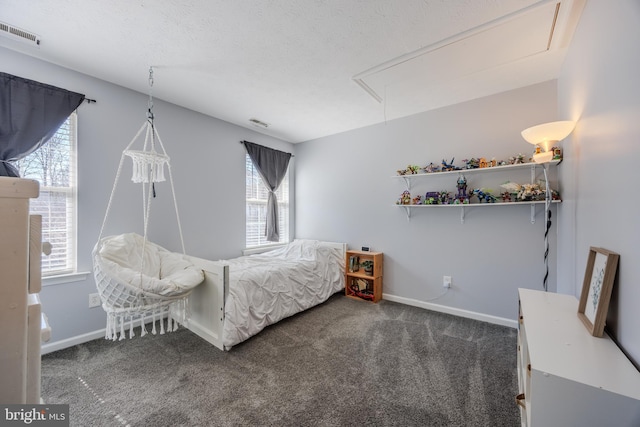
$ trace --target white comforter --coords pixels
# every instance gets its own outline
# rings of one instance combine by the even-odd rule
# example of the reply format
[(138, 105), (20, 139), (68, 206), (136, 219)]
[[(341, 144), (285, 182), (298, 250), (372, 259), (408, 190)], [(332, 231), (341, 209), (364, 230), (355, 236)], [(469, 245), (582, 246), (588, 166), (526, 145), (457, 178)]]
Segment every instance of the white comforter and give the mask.
[(225, 318), (223, 334), (223, 343), (225, 347), (230, 347), (247, 339), (271, 324), (323, 302), (336, 292), (344, 288), (344, 256), (341, 250), (330, 247), (318, 241), (308, 240), (296, 240), (287, 246), (266, 253), (242, 257), (226, 261), (229, 265), (229, 293), (225, 305)]

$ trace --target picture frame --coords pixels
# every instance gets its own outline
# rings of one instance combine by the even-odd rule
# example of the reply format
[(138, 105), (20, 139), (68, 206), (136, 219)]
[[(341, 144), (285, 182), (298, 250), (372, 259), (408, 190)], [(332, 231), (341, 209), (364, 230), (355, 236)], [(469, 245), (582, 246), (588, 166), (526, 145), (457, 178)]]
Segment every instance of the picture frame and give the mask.
[(590, 247), (578, 309), (578, 316), (591, 334), (596, 337), (600, 337), (603, 335), (607, 313), (620, 254), (598, 247)]

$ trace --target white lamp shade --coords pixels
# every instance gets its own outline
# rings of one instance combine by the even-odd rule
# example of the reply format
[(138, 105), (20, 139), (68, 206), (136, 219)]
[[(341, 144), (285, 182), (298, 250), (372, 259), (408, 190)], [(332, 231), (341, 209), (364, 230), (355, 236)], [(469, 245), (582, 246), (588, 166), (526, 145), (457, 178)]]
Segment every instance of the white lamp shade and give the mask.
[(557, 121), (534, 126), (526, 129), (521, 132), (523, 138), (528, 142), (535, 145), (541, 145), (545, 152), (549, 150), (556, 143), (567, 137), (573, 130), (575, 126), (575, 122), (571, 121)]

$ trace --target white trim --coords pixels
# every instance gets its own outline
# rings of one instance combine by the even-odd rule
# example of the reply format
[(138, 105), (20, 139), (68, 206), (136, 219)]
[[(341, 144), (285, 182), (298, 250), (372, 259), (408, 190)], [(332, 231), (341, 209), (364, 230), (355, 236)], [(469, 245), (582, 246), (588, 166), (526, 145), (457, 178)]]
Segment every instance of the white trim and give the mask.
[[(45, 354), (64, 349), (98, 339), (106, 339), (106, 328), (102, 328), (102, 329), (61, 340), (41, 345), (41, 354)], [(142, 338), (140, 335), (140, 320), (136, 319), (134, 323), (135, 338)], [(131, 324), (131, 320), (130, 322), (125, 322), (124, 328), (128, 339), (128, 335)], [(153, 321), (153, 316), (145, 316), (144, 321), (145, 325)], [(162, 317), (163, 321), (167, 317), (166, 314)], [(186, 328), (185, 325), (180, 324), (180, 327)], [(151, 330), (146, 333), (151, 334)]]
[(417, 300), (409, 298), (401, 297), (383, 293), (383, 299), (390, 301), (421, 308), (453, 315), (504, 326), (516, 329), (518, 325), (518, 321), (505, 318), (470, 311), (466, 310)]
[(58, 275), (55, 275), (42, 277), (42, 287), (50, 286), (75, 282), (82, 281), (86, 280), (91, 273), (92, 272), (78, 272), (74, 273)]
[(106, 328), (103, 329), (68, 338), (63, 340), (57, 341), (51, 343), (43, 344), (41, 347), (41, 354), (47, 354), (56, 351), (64, 349), (77, 345), (85, 343), (93, 340), (105, 337), (106, 333)]
[[(383, 299), (389, 301), (434, 311), (485, 322), (513, 328), (517, 330), (518, 322), (514, 320), (470, 311), (417, 300), (383, 293)], [(62, 340), (42, 345), (41, 350), (41, 354), (46, 354), (105, 337), (106, 333), (106, 327), (102, 329)], [(128, 330), (128, 323), (124, 328)], [(190, 329), (195, 325), (190, 324)], [(203, 336), (194, 331), (197, 334), (204, 338)]]
[(243, 255), (250, 255), (255, 254), (262, 253), (275, 249), (286, 246), (288, 243), (276, 243), (278, 244), (263, 245), (256, 247), (249, 248), (242, 250)]

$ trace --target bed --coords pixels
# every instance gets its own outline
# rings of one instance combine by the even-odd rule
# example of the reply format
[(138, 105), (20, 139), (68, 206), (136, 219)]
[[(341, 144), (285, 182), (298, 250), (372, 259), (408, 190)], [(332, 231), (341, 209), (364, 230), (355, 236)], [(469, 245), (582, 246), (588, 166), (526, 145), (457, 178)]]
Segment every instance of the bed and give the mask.
[(220, 261), (212, 261), (190, 256), (186, 258), (205, 273), (205, 281), (195, 288), (189, 298), (190, 317), (184, 326), (221, 350), (227, 350), (261, 331), (267, 326), (326, 301), (330, 296), (344, 288), (344, 268), (346, 244), (298, 239), (283, 247), (264, 253)]

